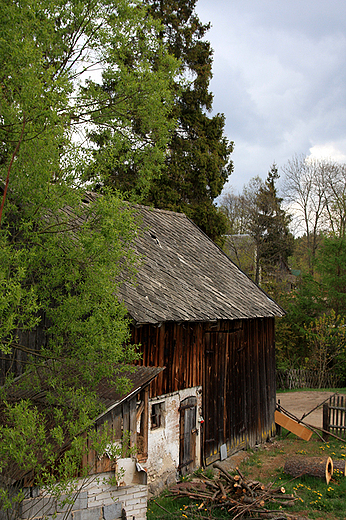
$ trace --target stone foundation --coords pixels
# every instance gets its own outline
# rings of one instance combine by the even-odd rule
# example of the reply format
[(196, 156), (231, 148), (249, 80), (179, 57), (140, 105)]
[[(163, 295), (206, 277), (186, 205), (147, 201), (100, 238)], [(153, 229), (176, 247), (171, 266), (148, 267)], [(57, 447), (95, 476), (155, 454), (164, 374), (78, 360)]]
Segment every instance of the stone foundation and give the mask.
[[(85, 485), (74, 501), (62, 496), (58, 499), (54, 497), (45, 495), (39, 493), (35, 498), (28, 498), (23, 500), (20, 509), (20, 514), (15, 517), (23, 520), (113, 520), (121, 519), (132, 520), (146, 520), (148, 489), (147, 485), (139, 484), (120, 486), (110, 486), (102, 477), (102, 475), (98, 475), (99, 478)], [(0, 520), (5, 520), (7, 516), (6, 512), (0, 511)]]

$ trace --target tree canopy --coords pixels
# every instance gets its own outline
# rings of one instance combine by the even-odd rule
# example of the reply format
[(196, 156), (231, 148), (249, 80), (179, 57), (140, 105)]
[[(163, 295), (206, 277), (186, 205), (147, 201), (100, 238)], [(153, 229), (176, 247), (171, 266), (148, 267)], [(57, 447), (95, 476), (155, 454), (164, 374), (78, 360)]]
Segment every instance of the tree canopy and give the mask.
[[(226, 219), (213, 202), (220, 193), (233, 168), (229, 158), (234, 146), (223, 135), (225, 120), (222, 114), (212, 116), (208, 115), (212, 108), (212, 95), (209, 91), (209, 85), (212, 74), (212, 51), (209, 42), (204, 39), (210, 24), (203, 25), (195, 12), (196, 0), (143, 0), (151, 16), (161, 24), (160, 41), (167, 45), (168, 51), (179, 60), (180, 65), (175, 78), (174, 87), (175, 102), (170, 114), (171, 120), (177, 122), (177, 127), (172, 130), (163, 168), (159, 175), (153, 176), (150, 188), (145, 192), (137, 181), (141, 164), (133, 161), (120, 162), (115, 152), (106, 168), (106, 184), (118, 189), (128, 197), (134, 194), (139, 201), (156, 207), (185, 213), (214, 240), (221, 242), (226, 228)], [(107, 135), (103, 134), (105, 141), (97, 140), (97, 146), (108, 148)], [(136, 127), (134, 131), (140, 133), (140, 128)], [(110, 92), (113, 85), (109, 84)]]
[[(43, 439), (53, 436), (60, 445), (91, 425), (98, 408), (93, 390), (102, 377), (114, 376), (115, 368), (133, 362), (137, 356), (135, 347), (129, 343), (129, 330), (126, 310), (116, 297), (116, 288), (123, 278), (134, 276), (137, 259), (130, 245), (137, 227), (133, 213), (117, 192), (110, 193), (105, 190), (102, 196), (91, 196), (86, 192), (94, 187), (86, 183), (91, 169), (95, 171), (94, 184), (102, 178), (115, 157), (119, 164), (134, 163), (139, 165), (136, 183), (145, 190), (163, 163), (168, 140), (175, 122), (170, 116), (173, 99), (172, 84), (177, 68), (176, 60), (169, 55), (159, 35), (160, 25), (147, 14), (140, 2), (123, 0), (83, 0), (79, 2), (61, 2), (57, 0), (23, 0), (19, 2), (3, 0), (0, 17), (0, 187), (2, 196), (0, 232), (0, 351), (2, 372), (0, 443), (0, 471), (4, 477), (12, 464), (24, 464), (26, 471), (48, 476), (44, 469), (47, 462), (54, 468), (58, 451), (56, 443), (47, 443), (44, 460), (38, 459), (35, 442), (23, 444), (20, 428), (27, 428), (31, 439)], [(45, 381), (47, 408), (39, 412), (30, 400), (20, 405), (9, 401), (7, 391), (13, 384), (13, 376), (30, 369), (32, 377), (28, 378), (36, 392), (40, 392), (40, 378), (34, 375), (41, 365), (47, 367)], [(83, 366), (83, 378), (75, 377), (75, 366)], [(57, 430), (51, 431), (51, 417), (55, 417)], [(76, 467), (70, 462), (71, 471), (64, 470), (71, 476)], [(102, 145), (103, 136), (107, 136), (107, 148)]]
[[(151, 169), (144, 167), (148, 161), (155, 171), (163, 159), (171, 123), (168, 119), (172, 98), (170, 87), (176, 64), (157, 37), (158, 26), (137, 4), (114, 0), (62, 4), (57, 0), (36, 1), (27, 0), (18, 5), (9, 1), (4, 3), (1, 16), (1, 47), (0, 140), (1, 144), (0, 175), (5, 196), (1, 225), (2, 284), (6, 287), (2, 293), (6, 327), (1, 335), (3, 348), (10, 351), (14, 332), (18, 327), (29, 329), (37, 324), (37, 315), (41, 310), (49, 314), (51, 345), (78, 349), (76, 340), (85, 336), (87, 323), (105, 322), (100, 305), (112, 300), (109, 292), (120, 271), (121, 258), (134, 262), (127, 246), (135, 228), (128, 210), (118, 211), (123, 206), (118, 196), (107, 194), (82, 203), (84, 191), (83, 173), (95, 163), (94, 148), (90, 136), (107, 132), (111, 140), (106, 155), (110, 155), (125, 147), (144, 164), (138, 184), (150, 183)], [(146, 130), (143, 139), (131, 132), (135, 119), (141, 118)], [(95, 68), (103, 68), (97, 79), (84, 78)], [(106, 92), (110, 81), (113, 86), (112, 94)], [(99, 313), (98, 319), (92, 318), (94, 311)], [(70, 323), (74, 317), (80, 325)], [(81, 297), (82, 290), (89, 297)], [(101, 169), (103, 161), (97, 160)], [(106, 341), (111, 342), (112, 333)]]

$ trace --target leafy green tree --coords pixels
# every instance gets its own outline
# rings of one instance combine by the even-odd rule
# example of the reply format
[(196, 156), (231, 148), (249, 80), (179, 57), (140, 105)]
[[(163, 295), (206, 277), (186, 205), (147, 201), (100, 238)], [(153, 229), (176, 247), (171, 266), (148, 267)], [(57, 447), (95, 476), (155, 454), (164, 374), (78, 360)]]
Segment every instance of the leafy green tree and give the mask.
[[(335, 364), (338, 365), (341, 359), (343, 362), (343, 370), (345, 367), (346, 338), (345, 319), (338, 315), (332, 310), (328, 315), (324, 314), (306, 326), (306, 334), (309, 350), (309, 368), (317, 370), (319, 378), (319, 388), (325, 387), (327, 382), (327, 377), (330, 372), (335, 369)], [(345, 378), (345, 373), (343, 373), (343, 381)]]
[[(0, 223), (0, 345), (2, 387), (0, 397), (0, 472), (3, 478), (13, 479), (13, 472), (37, 475), (40, 484), (53, 485), (54, 480), (74, 475), (86, 442), (78, 435), (92, 426), (93, 420), (101, 410), (94, 390), (103, 376), (121, 381), (121, 372), (114, 372), (137, 358), (136, 348), (129, 343), (129, 330), (126, 310), (115, 296), (117, 286), (124, 277), (134, 276), (136, 260), (131, 243), (137, 228), (133, 213), (117, 194), (105, 191), (102, 197), (88, 195), (83, 180), (92, 168), (106, 169), (108, 160), (115, 155), (119, 161), (133, 160), (144, 165), (138, 172), (138, 183), (146, 187), (164, 159), (166, 145), (173, 123), (167, 116), (171, 112), (172, 94), (170, 88), (176, 65), (158, 37), (158, 26), (137, 3), (124, 0), (91, 0), (63, 3), (58, 0), (24, 0), (19, 3), (3, 0), (0, 17), (0, 185), (2, 194)], [(25, 390), (33, 395), (45, 395), (45, 406), (40, 410), (30, 398), (19, 403), (12, 400), (23, 379), (13, 381), (13, 371), (16, 375), (29, 370)], [(106, 133), (110, 146), (95, 153), (94, 137)], [(2, 505), (12, 506), (7, 488), (0, 488)], [(69, 454), (58, 458), (67, 439), (73, 440)], [(141, 134), (132, 131), (135, 122), (141, 127)]]
[(346, 237), (328, 236), (323, 238), (323, 242), (317, 253), (316, 264), (316, 273), (319, 277), (321, 288), (327, 308), (332, 309), (338, 315), (346, 316)]
[[(278, 323), (276, 339), (278, 364), (284, 365), (287, 360), (294, 361), (296, 366), (311, 366), (311, 345), (307, 340), (306, 331), (318, 324), (324, 315), (334, 315), (342, 319), (346, 316), (345, 276), (346, 244), (343, 237), (327, 236), (329, 237), (321, 237), (321, 244), (318, 248), (313, 268), (314, 275), (302, 273), (298, 285), (294, 291), (286, 295), (286, 301), (281, 302), (288, 314)], [(345, 355), (340, 353), (339, 362)], [(335, 371), (337, 364), (333, 363), (332, 366)]]
[(286, 316), (277, 321), (276, 330), (276, 344), (277, 366), (283, 369), (290, 368), (306, 368), (306, 363), (309, 356), (309, 349), (305, 333), (305, 329), (313, 320), (318, 318), (326, 308), (320, 284), (309, 274), (302, 274), (299, 278), (296, 288), (290, 292), (282, 292), (279, 301), (286, 312)]

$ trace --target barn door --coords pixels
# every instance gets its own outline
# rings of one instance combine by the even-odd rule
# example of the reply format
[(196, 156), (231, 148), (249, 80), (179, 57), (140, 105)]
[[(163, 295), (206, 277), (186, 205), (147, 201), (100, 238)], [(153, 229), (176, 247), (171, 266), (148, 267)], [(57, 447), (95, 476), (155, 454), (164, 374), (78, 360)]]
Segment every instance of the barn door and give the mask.
[(204, 353), (203, 398), (204, 436), (202, 459), (207, 466), (220, 458), (220, 448), (225, 443), (228, 449), (234, 443), (239, 445), (243, 438), (245, 429), (245, 416), (247, 409), (245, 402), (246, 396), (245, 380), (244, 349), (242, 326), (241, 322), (233, 322), (232, 326), (226, 323), (223, 330), (214, 330), (206, 331), (204, 335)]
[(227, 429), (226, 424), (229, 411), (227, 409), (226, 403), (227, 385), (229, 365), (228, 344), (228, 336), (227, 332), (214, 331), (205, 333), (205, 356), (204, 360), (205, 366), (203, 386), (203, 414), (205, 422), (204, 425), (204, 449), (203, 458), (206, 465), (210, 464), (219, 458), (219, 451), (222, 444), (226, 443), (227, 439)]
[(180, 446), (179, 469), (182, 475), (189, 473), (195, 469), (196, 449), (196, 439), (197, 431), (196, 427), (197, 397), (188, 397), (181, 402), (180, 409)]

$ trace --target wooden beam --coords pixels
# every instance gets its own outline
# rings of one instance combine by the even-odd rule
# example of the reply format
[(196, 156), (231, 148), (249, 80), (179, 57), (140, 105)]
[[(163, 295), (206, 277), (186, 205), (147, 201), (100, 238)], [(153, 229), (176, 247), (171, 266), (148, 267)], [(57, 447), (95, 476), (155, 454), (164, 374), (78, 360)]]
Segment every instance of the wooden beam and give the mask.
[(278, 411), (275, 411), (275, 423), (283, 427), (296, 435), (301, 438), (308, 441), (312, 435), (312, 431)]

